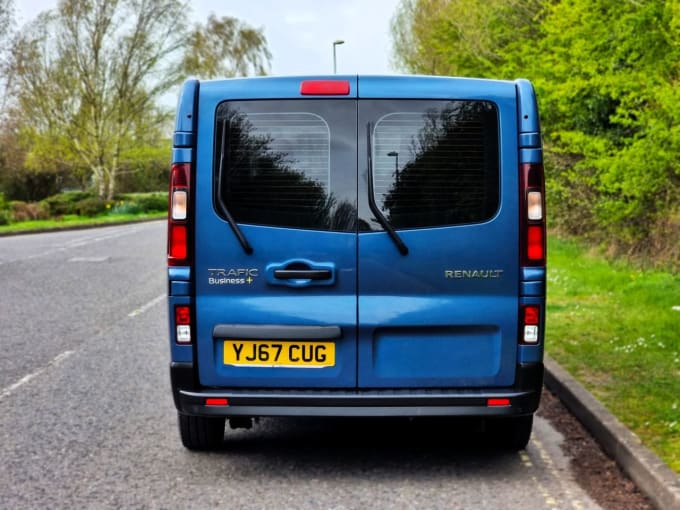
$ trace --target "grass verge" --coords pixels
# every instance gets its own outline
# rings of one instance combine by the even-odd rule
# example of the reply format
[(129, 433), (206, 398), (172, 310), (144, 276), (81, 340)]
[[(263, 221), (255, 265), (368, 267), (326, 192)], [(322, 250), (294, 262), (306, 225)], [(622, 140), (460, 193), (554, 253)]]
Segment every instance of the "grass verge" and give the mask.
[(634, 268), (621, 262), (611, 262), (591, 253), (576, 243), (551, 237), (549, 245), (547, 343), (547, 351), (583, 384), (675, 471), (680, 473), (680, 275)]
[(133, 214), (108, 214), (91, 217), (84, 217), (76, 215), (65, 215), (59, 219), (39, 220), (24, 221), (0, 226), (0, 235), (6, 235), (53, 230), (67, 229), (71, 228), (106, 225), (120, 223), (124, 223), (132, 221), (158, 219), (167, 218), (167, 212), (149, 212), (151, 213)]

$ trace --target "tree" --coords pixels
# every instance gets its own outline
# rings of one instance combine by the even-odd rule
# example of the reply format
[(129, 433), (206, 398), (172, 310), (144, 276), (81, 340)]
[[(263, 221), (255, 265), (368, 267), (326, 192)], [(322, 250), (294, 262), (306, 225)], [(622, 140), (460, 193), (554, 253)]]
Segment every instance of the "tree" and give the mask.
[(261, 75), (266, 74), (271, 56), (267, 48), (266, 40), (261, 30), (253, 29), (234, 17), (223, 17), (219, 19), (214, 15), (210, 15), (205, 26), (199, 24), (195, 25), (189, 37), (183, 60), (183, 68), (185, 73), (189, 75), (198, 75), (205, 78), (243, 76), (251, 74)]
[[(134, 167), (134, 159), (143, 147), (161, 147), (170, 113), (158, 107), (161, 95), (184, 79), (183, 54), (191, 49), (188, 28), (182, 21), (187, 17), (188, 5), (178, 0), (62, 0), (56, 10), (43, 13), (20, 33), (13, 46), (13, 57), (9, 71), (15, 78), (13, 92), (17, 99), (14, 114), (20, 118), (21, 131), (30, 148), (26, 162), (27, 168), (68, 166), (88, 168), (100, 197), (111, 199), (116, 191), (116, 182), (121, 169)], [(263, 70), (259, 56), (270, 58), (262, 35), (251, 52), (247, 47), (252, 40), (235, 39), (236, 49), (222, 45), (222, 60), (254, 62)], [(191, 70), (198, 75), (206, 68), (199, 61)], [(240, 26), (241, 32), (248, 33), (246, 27)], [(216, 31), (221, 25), (216, 22)]]
[[(677, 162), (680, 148), (680, 8), (677, 1), (652, 0), (645, 2), (609, 0), (572, 0), (554, 3), (547, 8), (539, 42), (530, 48), (523, 48), (523, 60), (539, 91), (548, 146), (556, 163), (551, 168), (548, 180), (561, 225), (570, 231), (582, 233), (584, 220), (591, 224), (586, 233), (617, 248), (652, 256), (665, 248), (677, 252), (679, 231), (670, 237), (659, 229), (672, 218), (680, 216), (680, 167)], [(575, 210), (581, 211), (575, 217), (568, 212)]]
[[(0, 0), (0, 68), (6, 70), (8, 53), (7, 50), (8, 46), (7, 42), (11, 33), (13, 22), (13, 0)], [(7, 102), (7, 90), (9, 75), (4, 72), (0, 74), (0, 86), (3, 92), (0, 102), (0, 110), (4, 112)]]
[(453, 75), (458, 74), (495, 78), (529, 77), (536, 87), (541, 110), (546, 161), (546, 181), (553, 223), (570, 233), (582, 235), (616, 249), (654, 257), (663, 252), (670, 263), (678, 264), (680, 229), (680, 106), (680, 3), (676, 0), (491, 0), (484, 2), (469, 0), (403, 0), (393, 22), (395, 62), (402, 68), (412, 72)]
[(548, 0), (487, 0), (483, 2), (476, 0), (402, 0), (392, 20), (392, 30), (394, 45), (394, 62), (398, 68), (415, 73), (452, 76), (459, 75), (498, 78), (502, 77), (507, 60), (508, 49), (519, 42), (526, 44), (538, 35), (537, 18)]

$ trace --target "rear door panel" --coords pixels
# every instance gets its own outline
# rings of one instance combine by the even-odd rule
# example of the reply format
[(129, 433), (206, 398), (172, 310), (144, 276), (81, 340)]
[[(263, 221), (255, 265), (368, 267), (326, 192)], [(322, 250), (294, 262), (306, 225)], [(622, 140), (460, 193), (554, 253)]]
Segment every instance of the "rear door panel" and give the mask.
[[(408, 81), (389, 78), (361, 78), (359, 88), (359, 218), (365, 229), (359, 233), (358, 281), (359, 301), (358, 387), (507, 387), (514, 382), (517, 346), (518, 282), (518, 236), (517, 117), (514, 85), (490, 82), (484, 90), (463, 79), (419, 79), (410, 86)], [(493, 196), (479, 204), (483, 211), (477, 214), (465, 198), (477, 188), (464, 179), (451, 185), (478, 157), (457, 146), (461, 138), (485, 135), (471, 133), (466, 115), (456, 113), (481, 100), (491, 104), (482, 105), (490, 112), (495, 111), (498, 133), (496, 205)], [(407, 255), (401, 255), (365, 200), (372, 177), (377, 201), (409, 250)], [(456, 170), (440, 165), (443, 181), (433, 183), (423, 195), (417, 188), (433, 169), (426, 164), (415, 164), (433, 157), (448, 157), (446, 151), (457, 152), (451, 163)], [(461, 207), (454, 207), (439, 221), (438, 203), (446, 204), (446, 193), (454, 194)], [(412, 198), (414, 203), (427, 201), (431, 195), (438, 202), (424, 213), (405, 202)], [(451, 143), (444, 150), (437, 145), (443, 136)], [(441, 119), (457, 118), (444, 129)], [(371, 152), (371, 177), (368, 159), (361, 156)], [(413, 100), (420, 93), (425, 101)], [(391, 99), (383, 101), (388, 89)], [(429, 144), (439, 149), (424, 150)], [(426, 226), (438, 221), (444, 225)]]
[[(352, 99), (300, 98), (300, 79), (271, 79), (222, 82), (217, 88), (209, 82), (201, 84), (196, 185), (195, 277), (197, 349), (200, 383), (208, 387), (356, 387), (356, 102)], [(241, 340), (247, 350), (253, 341), (268, 342), (270, 359), (274, 357), (273, 345), (327, 341), (320, 338), (329, 328), (337, 328), (339, 334), (331, 340), (335, 345), (335, 366), (296, 367), (268, 366), (259, 359), (258, 366), (237, 366), (224, 352), (226, 340)], [(249, 255), (240, 245), (218, 202), (222, 200), (254, 251)], [(320, 271), (323, 278), (277, 278), (278, 271)], [(295, 207), (284, 208), (286, 200), (304, 202), (306, 216), (296, 217)], [(223, 188), (218, 188), (217, 168), (225, 168)], [(223, 157), (222, 145), (237, 147)], [(356, 77), (351, 83), (351, 93), (355, 95)], [(239, 193), (224, 192), (229, 187)]]

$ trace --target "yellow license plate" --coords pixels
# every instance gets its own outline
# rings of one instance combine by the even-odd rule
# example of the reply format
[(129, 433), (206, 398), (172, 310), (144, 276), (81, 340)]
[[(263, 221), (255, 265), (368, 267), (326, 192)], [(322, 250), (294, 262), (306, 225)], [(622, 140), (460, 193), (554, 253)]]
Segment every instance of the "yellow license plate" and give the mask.
[(330, 367), (335, 365), (335, 344), (331, 342), (266, 341), (261, 340), (224, 340), (223, 359), (225, 365), (273, 367), (294, 367), (311, 368)]

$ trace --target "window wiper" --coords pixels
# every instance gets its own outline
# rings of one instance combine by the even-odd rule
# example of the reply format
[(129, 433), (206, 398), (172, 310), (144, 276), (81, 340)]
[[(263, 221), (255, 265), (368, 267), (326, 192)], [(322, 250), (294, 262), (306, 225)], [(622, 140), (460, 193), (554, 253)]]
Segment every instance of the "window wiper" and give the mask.
[(372, 128), (371, 123), (368, 123), (367, 128), (367, 141), (368, 163), (368, 191), (369, 207), (374, 214), (377, 220), (388, 234), (403, 257), (408, 254), (408, 248), (391, 224), (387, 220), (378, 207), (375, 201), (373, 179), (373, 170), (372, 151), (371, 138)]
[(221, 212), (229, 224), (234, 234), (237, 238), (243, 249), (246, 254), (253, 254), (253, 249), (224, 203), (222, 196), (222, 183), (223, 173), (227, 170), (224, 166), (226, 156), (227, 120), (225, 117), (222, 124), (222, 128), (221, 151), (218, 172), (218, 178), (216, 196), (217, 200), (216, 200)]

